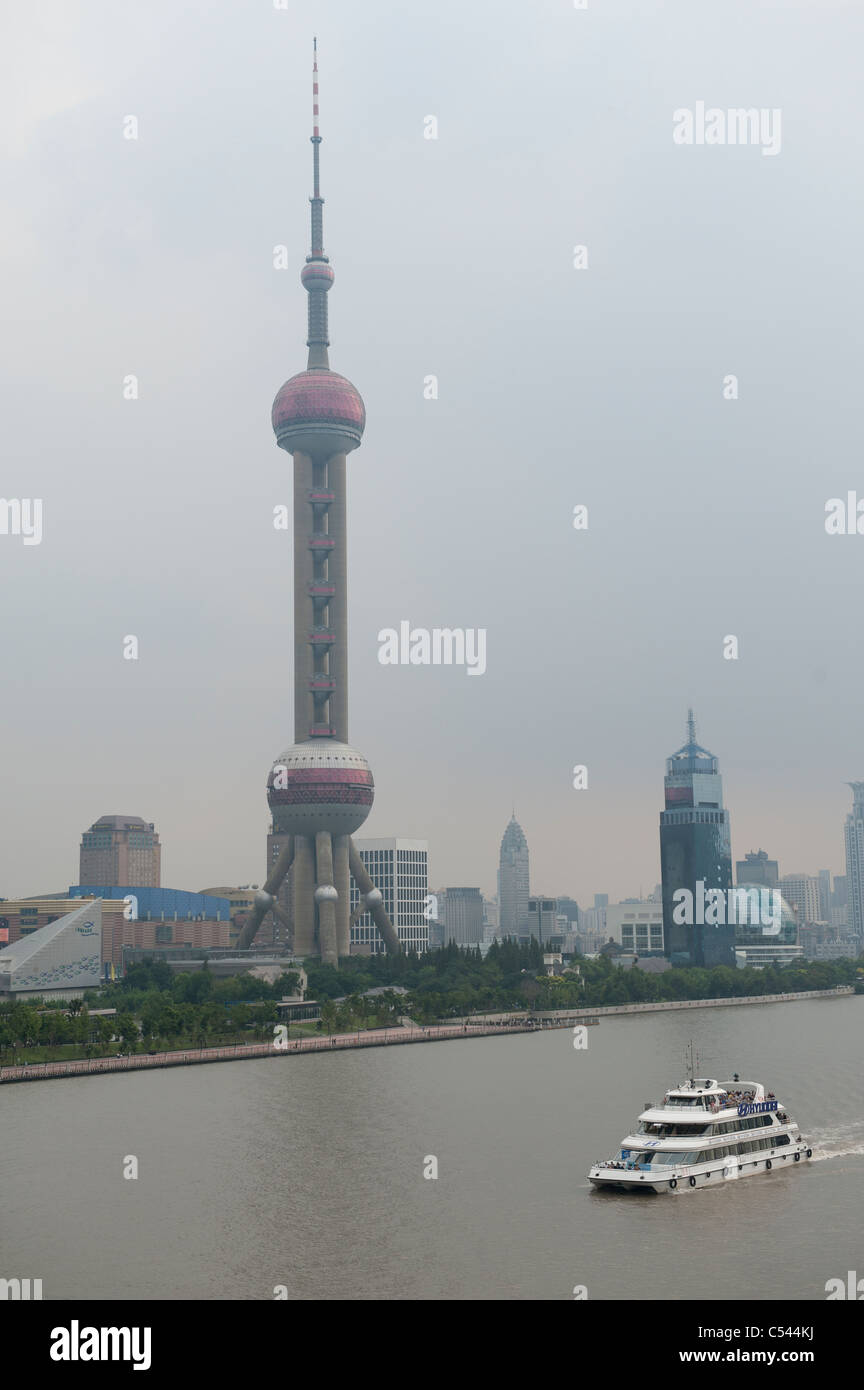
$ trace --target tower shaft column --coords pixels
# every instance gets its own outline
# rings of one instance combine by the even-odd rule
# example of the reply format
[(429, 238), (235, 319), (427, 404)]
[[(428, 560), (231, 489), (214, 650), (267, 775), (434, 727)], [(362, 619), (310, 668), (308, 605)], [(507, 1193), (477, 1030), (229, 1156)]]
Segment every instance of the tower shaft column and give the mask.
[(293, 515), (294, 537), (294, 682), (295, 742), (307, 741), (314, 718), (314, 703), (310, 688), (310, 682), (314, 668), (312, 648), (309, 641), (309, 634), (314, 624), (314, 606), (308, 587), (313, 578), (313, 554), (309, 544), (314, 528), (314, 517), (309, 495), (313, 485), (313, 464), (309, 456), (297, 451), (294, 455), (294, 504)]
[(336, 590), (329, 607), (329, 624), (335, 635), (335, 642), (330, 652), (330, 672), (336, 683), (330, 699), (330, 723), (334, 730), (335, 739), (348, 743), (348, 655), (347, 592), (347, 505), (346, 454), (340, 453), (331, 457), (328, 463), (328, 486), (335, 496), (329, 508), (328, 519), (329, 532), (336, 543), (329, 555), (328, 575)]

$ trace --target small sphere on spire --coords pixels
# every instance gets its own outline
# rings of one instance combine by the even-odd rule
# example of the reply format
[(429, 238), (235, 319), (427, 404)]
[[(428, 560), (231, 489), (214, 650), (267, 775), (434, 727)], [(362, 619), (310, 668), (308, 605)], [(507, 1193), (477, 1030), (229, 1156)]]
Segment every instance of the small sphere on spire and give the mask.
[(335, 278), (333, 269), (326, 261), (311, 258), (303, 267), (301, 271), (301, 282), (307, 291), (320, 290), (327, 291), (331, 288)]

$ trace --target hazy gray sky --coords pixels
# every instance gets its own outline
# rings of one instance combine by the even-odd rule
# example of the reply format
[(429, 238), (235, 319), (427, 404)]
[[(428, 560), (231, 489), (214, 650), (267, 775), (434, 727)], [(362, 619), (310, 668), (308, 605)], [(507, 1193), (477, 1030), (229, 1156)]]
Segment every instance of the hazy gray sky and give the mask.
[[(271, 761), (293, 740), (291, 533), (272, 529), (273, 506), (291, 501), (290, 458), (275, 447), (268, 415), (277, 387), (305, 365), (305, 294), (298, 281), (308, 242), (311, 33), (319, 33), (325, 246), (337, 275), (330, 301), (331, 364), (357, 384), (369, 412), (363, 447), (349, 458), (351, 739), (370, 760), (378, 790), (365, 833), (429, 838), (432, 883), (495, 885), (499, 842), (514, 801), (532, 851), (532, 888), (554, 893), (630, 895), (657, 883), (664, 760), (683, 740), (687, 704), (695, 705), (700, 741), (720, 757), (736, 859), (761, 845), (788, 871), (842, 871), (848, 779), (864, 778), (860, 615), (864, 536), (826, 536), (825, 501), (864, 487), (861, 459), (862, 273), (862, 8), (845, 2), (589, 0), (583, 12), (568, 0), (309, 3), (58, 0), (6, 10), (0, 90), (4, 431), (0, 496), (43, 499), (43, 543), (0, 534), (3, 742), (0, 895), (57, 890), (76, 880), (80, 833), (102, 813), (134, 813), (155, 821), (163, 842), (163, 883), (188, 888), (262, 880), (268, 819), (264, 787)], [(487, 672), (379, 665), (377, 631), (401, 622), (487, 630)], [(782, 111), (782, 147), (675, 145), (672, 112), (698, 104)], [(574, 764), (588, 765), (589, 790), (572, 790)], [(123, 660), (124, 635), (139, 637), (140, 660)], [(575, 504), (589, 506), (589, 530), (573, 531)], [(140, 399), (123, 400), (123, 378), (138, 375)], [(439, 400), (423, 400), (423, 378), (438, 375)], [(722, 659), (726, 634), (738, 636), (739, 660)], [(588, 246), (588, 269), (573, 269), (574, 245)], [(288, 246), (289, 270), (272, 268), (277, 244)], [(739, 377), (739, 400), (722, 397), (728, 373)], [(138, 117), (139, 140), (122, 138), (127, 115)], [(423, 139), (425, 116), (438, 117), (438, 140)]]

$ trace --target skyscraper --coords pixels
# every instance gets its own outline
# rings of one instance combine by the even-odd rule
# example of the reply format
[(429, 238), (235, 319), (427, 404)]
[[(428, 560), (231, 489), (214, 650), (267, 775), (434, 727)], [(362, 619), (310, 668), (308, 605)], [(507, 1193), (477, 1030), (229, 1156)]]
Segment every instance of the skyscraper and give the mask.
[[(687, 742), (667, 760), (664, 783), (665, 808), (660, 814), (660, 836), (665, 952), (673, 963), (709, 966), (720, 964), (734, 965), (735, 927), (727, 923), (724, 910), (722, 926), (704, 923), (704, 894), (712, 889), (728, 890), (732, 885), (731, 841), (728, 811), (723, 808), (722, 782), (716, 757), (696, 743), (693, 710), (689, 710)], [(676, 905), (674, 894), (683, 888), (692, 894), (692, 923), (675, 922), (673, 915)]]
[(526, 837), (514, 814), (508, 824), (501, 842), (498, 874), (499, 934), (502, 938), (528, 935), (529, 863), (529, 852)]
[(116, 887), (130, 885), (145, 887), (159, 887), (161, 871), (161, 846), (154, 824), (136, 816), (107, 815), (99, 818), (82, 836), (79, 859), (79, 884), (102, 887)]
[[(268, 846), (268, 877), (239, 940), (242, 947), (249, 944), (268, 911), (292, 933), (295, 955), (319, 955), (329, 964), (350, 953), (350, 878), (352, 874), (387, 950), (399, 951), (399, 940), (382, 901), (350, 837), (367, 818), (374, 796), (374, 781), (367, 760), (348, 743), (347, 654), (347, 552), (346, 457), (361, 444), (366, 411), (359, 392), (347, 379), (329, 370), (328, 296), (335, 278), (323, 245), (323, 199), (320, 195), (317, 42), (313, 58), (313, 192), (311, 202), (311, 248), (299, 278), (308, 294), (307, 368), (280, 387), (271, 410), (277, 445), (292, 455), (294, 483), (294, 743), (275, 760), (266, 785), (273, 826)], [(279, 889), (291, 869), (291, 912), (279, 901)]]
[(848, 923), (851, 935), (860, 941), (864, 934), (864, 782), (849, 782), (853, 792), (853, 808), (846, 818), (845, 829), (846, 861), (846, 889), (848, 896)]

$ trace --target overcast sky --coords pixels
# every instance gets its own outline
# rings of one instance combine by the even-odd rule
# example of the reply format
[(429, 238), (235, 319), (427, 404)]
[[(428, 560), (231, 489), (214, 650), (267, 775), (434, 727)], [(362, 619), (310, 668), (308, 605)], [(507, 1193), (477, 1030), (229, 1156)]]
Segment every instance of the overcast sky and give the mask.
[[(351, 740), (371, 761), (377, 796), (364, 834), (428, 838), (431, 883), (494, 886), (500, 840), (514, 803), (532, 853), (532, 889), (590, 899), (649, 892), (658, 880), (664, 758), (683, 742), (687, 704), (695, 706), (699, 740), (720, 758), (736, 859), (761, 846), (788, 871), (843, 871), (847, 780), (863, 778), (861, 601), (864, 537), (825, 534), (825, 501), (856, 489), (862, 497), (862, 7), (830, 0), (589, 0), (585, 11), (568, 0), (302, 3), (278, 11), (269, 0), (45, 0), (6, 8), (0, 95), (4, 420), (2, 497), (43, 499), (42, 544), (0, 534), (0, 675), (3, 717), (0, 895), (60, 890), (77, 879), (80, 833), (103, 813), (135, 813), (155, 822), (163, 843), (163, 884), (191, 889), (263, 879), (268, 818), (264, 789), (270, 763), (293, 740), (291, 532), (273, 529), (273, 506), (291, 501), (290, 458), (274, 446), (269, 409), (279, 384), (305, 366), (305, 295), (298, 278), (308, 247), (311, 36), (319, 34), (325, 244), (337, 277), (330, 299), (331, 365), (358, 385), (369, 414), (363, 447), (349, 457)], [(487, 629), (487, 671), (379, 665), (377, 633), (400, 624)], [(781, 147), (675, 144), (672, 112), (706, 107), (781, 110)], [(588, 790), (572, 789), (573, 765), (588, 765)], [(571, 525), (577, 503), (589, 507), (587, 532)], [(123, 400), (126, 375), (138, 376), (139, 400)], [(139, 660), (123, 660), (127, 634), (138, 636)], [(725, 636), (738, 637), (739, 659), (723, 659)], [(423, 399), (426, 375), (438, 376), (438, 400)], [(574, 269), (574, 245), (588, 247), (588, 269)], [(276, 245), (288, 247), (288, 270), (273, 269)], [(738, 400), (723, 399), (727, 375), (738, 376)]]

